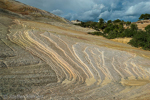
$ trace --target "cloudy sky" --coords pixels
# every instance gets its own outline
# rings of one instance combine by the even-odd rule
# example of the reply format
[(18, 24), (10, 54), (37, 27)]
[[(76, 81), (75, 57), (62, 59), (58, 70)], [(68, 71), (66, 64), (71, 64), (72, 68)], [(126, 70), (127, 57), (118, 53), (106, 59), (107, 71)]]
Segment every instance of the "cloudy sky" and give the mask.
[(77, 19), (83, 21), (98, 21), (99, 18), (103, 18), (105, 21), (110, 20), (120, 19), (121, 20), (135, 22), (133, 21), (137, 21), (141, 14), (149, 13), (150, 15), (150, 0), (16, 0), (23, 3), (48, 11), (54, 14), (65, 18), (69, 20), (75, 20)]

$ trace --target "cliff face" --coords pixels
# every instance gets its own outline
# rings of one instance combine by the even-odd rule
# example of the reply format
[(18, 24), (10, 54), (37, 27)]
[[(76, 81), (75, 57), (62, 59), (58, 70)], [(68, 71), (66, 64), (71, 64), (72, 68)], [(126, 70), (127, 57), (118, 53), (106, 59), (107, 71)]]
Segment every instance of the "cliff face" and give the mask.
[[(83, 28), (76, 26), (57, 20), (50, 22), (50, 24), (43, 22), (44, 17), (41, 17), (40, 21), (32, 21), (27, 18), (25, 14), (20, 13), (16, 10), (10, 13), (10, 10), (3, 8), (3, 15), (0, 16), (0, 99), (9, 100), (21, 99), (34, 100), (38, 99), (45, 100), (114, 100), (148, 100), (150, 97), (150, 52), (135, 48), (129, 45), (116, 42), (100, 37), (88, 35), (86, 32), (93, 30)], [(19, 18), (18, 13), (21, 14)]]

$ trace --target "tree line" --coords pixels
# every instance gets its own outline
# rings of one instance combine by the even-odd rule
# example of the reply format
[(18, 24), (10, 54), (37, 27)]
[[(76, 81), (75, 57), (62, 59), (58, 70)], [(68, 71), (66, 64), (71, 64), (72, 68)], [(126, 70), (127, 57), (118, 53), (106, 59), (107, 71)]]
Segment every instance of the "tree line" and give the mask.
[[(103, 21), (105, 20), (101, 18), (100, 17), (99, 22), (94, 22), (90, 21), (86, 22), (82, 22), (79, 24), (77, 24), (83, 27), (87, 27), (92, 28), (98, 31), (94, 32), (90, 32), (87, 34), (97, 35), (101, 35), (109, 39), (112, 39), (120, 37), (120, 38), (127, 37), (132, 37), (132, 40), (127, 44), (129, 44), (136, 47), (141, 47), (146, 50), (150, 50), (150, 26), (149, 24), (146, 28), (145, 26), (145, 31), (139, 30), (136, 24), (133, 24), (129, 21), (126, 22), (122, 20), (117, 19), (113, 21), (111, 20), (106, 21), (108, 22)], [(141, 20), (150, 19), (150, 14), (143, 14), (138, 18)], [(127, 28), (123, 27), (126, 26)]]

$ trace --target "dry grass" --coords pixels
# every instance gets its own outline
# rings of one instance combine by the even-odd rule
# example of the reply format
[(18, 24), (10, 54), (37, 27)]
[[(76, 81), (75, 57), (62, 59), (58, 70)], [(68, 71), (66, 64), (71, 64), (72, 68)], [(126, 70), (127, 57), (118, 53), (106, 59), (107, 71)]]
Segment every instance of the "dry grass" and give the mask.
[(114, 39), (110, 39), (113, 41), (123, 43), (127, 44), (132, 38), (118, 38)]

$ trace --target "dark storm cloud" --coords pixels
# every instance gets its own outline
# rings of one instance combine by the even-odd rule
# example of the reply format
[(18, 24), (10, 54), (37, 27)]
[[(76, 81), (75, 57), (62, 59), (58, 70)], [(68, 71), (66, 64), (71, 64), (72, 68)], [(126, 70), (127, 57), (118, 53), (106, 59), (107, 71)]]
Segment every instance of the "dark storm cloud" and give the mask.
[(119, 19), (127, 21), (137, 21), (139, 17), (141, 14), (150, 13), (149, 6), (150, 8), (150, 0), (17, 0), (19, 1), (32, 6), (48, 11), (55, 14), (66, 18), (67, 19), (71, 20), (75, 20), (77, 19), (83, 21), (90, 21), (88, 20), (94, 21), (98, 21), (99, 18), (102, 18), (106, 20), (106, 21), (111, 19), (112, 20)]

